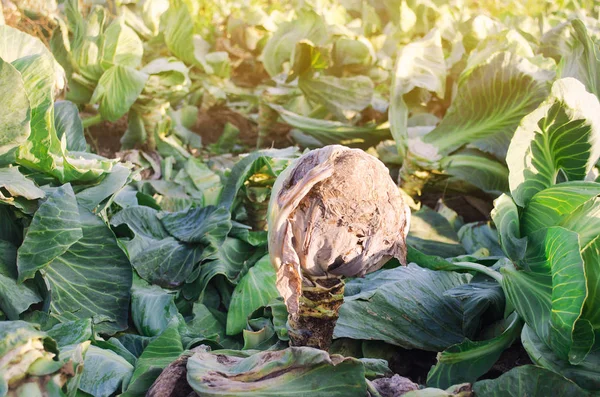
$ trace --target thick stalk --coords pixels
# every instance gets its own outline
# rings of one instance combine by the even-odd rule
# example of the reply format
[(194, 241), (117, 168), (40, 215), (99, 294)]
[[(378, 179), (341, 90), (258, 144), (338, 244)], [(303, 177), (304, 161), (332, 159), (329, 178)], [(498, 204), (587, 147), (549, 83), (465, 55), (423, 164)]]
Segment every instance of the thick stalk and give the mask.
[(305, 346), (317, 348), (327, 351), (331, 344), (335, 325), (339, 316), (339, 309), (343, 302), (344, 286), (344, 282), (342, 279), (332, 278), (319, 279), (304, 275), (305, 281), (302, 287), (302, 294), (300, 298), (299, 312), (296, 318), (289, 317), (289, 331), (290, 341), (292, 346)]
[(273, 126), (278, 120), (279, 114), (269, 106), (270, 101), (272, 101), (272, 96), (266, 93), (264, 93), (259, 99), (258, 127), (257, 148), (260, 148), (264, 145), (267, 138), (272, 130)]
[(243, 202), (247, 213), (249, 225), (255, 230), (267, 230), (267, 220), (269, 200), (271, 189), (276, 179), (265, 173), (258, 172), (250, 177), (248, 179), (245, 183), (244, 190), (244, 198)]
[(99, 113), (95, 115), (87, 118), (82, 119), (82, 124), (84, 128), (88, 128), (97, 124), (103, 121), (102, 117), (100, 113)]
[(252, 229), (258, 231), (263, 231), (267, 229), (268, 200), (258, 201), (251, 196), (245, 197), (244, 204), (248, 217), (248, 222)]
[(146, 131), (146, 145), (148, 150), (152, 151), (156, 150), (156, 138), (155, 136), (157, 127), (161, 120), (161, 115), (159, 111), (152, 111), (146, 113), (142, 115), (142, 119), (145, 131)]
[(157, 143), (156, 141), (157, 135), (164, 134), (168, 131), (170, 121), (169, 120), (165, 110), (170, 106), (169, 102), (161, 104), (157, 104), (148, 111), (142, 113), (142, 120), (146, 134), (146, 146), (149, 151), (156, 151)]
[(400, 170), (400, 180), (399, 182), (402, 189), (412, 197), (420, 196), (425, 186), (431, 177), (430, 172), (422, 168), (417, 160), (413, 158), (414, 156), (408, 151), (404, 159), (402, 167)]

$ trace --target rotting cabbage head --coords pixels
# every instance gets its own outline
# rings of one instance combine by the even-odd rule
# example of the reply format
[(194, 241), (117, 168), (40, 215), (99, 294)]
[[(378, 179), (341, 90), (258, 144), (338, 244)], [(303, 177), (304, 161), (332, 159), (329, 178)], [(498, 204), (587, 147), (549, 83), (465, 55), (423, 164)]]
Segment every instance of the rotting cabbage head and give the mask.
[(0, 323), (0, 395), (10, 397), (23, 397), (37, 395), (58, 395), (60, 389), (73, 374), (73, 366), (71, 362), (56, 360), (57, 349), (56, 342), (44, 332), (39, 330), (38, 326), (22, 321), (7, 321)]
[(279, 176), (274, 186), (269, 205), (269, 249), (271, 261), (277, 272), (277, 287), (285, 302), (291, 316), (296, 316), (303, 283), (310, 283), (310, 279), (362, 276), (376, 270), (393, 257), (405, 264), (406, 252), (405, 240), (409, 229), (410, 209), (404, 202), (386, 167), (377, 159), (361, 150), (348, 148), (338, 145), (332, 145), (306, 153), (298, 159)]

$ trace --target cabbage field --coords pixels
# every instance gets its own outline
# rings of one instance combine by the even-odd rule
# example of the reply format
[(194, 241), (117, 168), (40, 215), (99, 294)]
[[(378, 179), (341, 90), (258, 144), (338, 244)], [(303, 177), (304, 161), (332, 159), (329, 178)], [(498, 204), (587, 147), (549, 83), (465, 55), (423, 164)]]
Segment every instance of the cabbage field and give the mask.
[(0, 0), (0, 397), (218, 396), (435, 397), (458, 396), (600, 396), (600, 2), (587, 0)]

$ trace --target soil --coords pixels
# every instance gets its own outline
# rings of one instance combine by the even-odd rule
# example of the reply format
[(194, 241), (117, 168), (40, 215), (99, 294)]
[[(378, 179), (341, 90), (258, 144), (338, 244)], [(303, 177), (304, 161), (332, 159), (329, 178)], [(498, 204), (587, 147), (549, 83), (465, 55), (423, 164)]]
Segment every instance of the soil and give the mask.
[(390, 368), (393, 372), (410, 379), (414, 382), (420, 384), (426, 384), (427, 375), (431, 368), (437, 362), (436, 358), (437, 354), (436, 352), (432, 352), (420, 350), (412, 350), (398, 349), (397, 352), (388, 363)]
[(226, 124), (230, 123), (240, 130), (239, 138), (245, 144), (256, 145), (257, 129), (255, 124), (242, 115), (226, 107), (220, 106), (216, 106), (204, 111), (199, 111), (196, 125), (191, 129), (196, 133), (202, 137), (202, 142), (204, 146), (217, 142), (223, 131)]
[(187, 362), (190, 356), (195, 352), (199, 352), (204, 350), (203, 347), (197, 347), (192, 349), (190, 354), (184, 354), (165, 368), (160, 374), (148, 391), (146, 396), (151, 397), (174, 397), (197, 396), (187, 381)]
[[(225, 107), (214, 107), (206, 111), (199, 111), (197, 123), (191, 130), (200, 135), (204, 146), (217, 142), (222, 133), (225, 125), (229, 122), (241, 131), (237, 139), (249, 150), (253, 150), (256, 146), (258, 133), (257, 125), (241, 114)], [(86, 129), (86, 139), (95, 153), (108, 158), (114, 158), (116, 153), (120, 151), (121, 145), (120, 140), (127, 128), (127, 117), (125, 116), (115, 122), (104, 121)], [(276, 123), (273, 127), (271, 134), (266, 138), (263, 147), (269, 147), (283, 148), (294, 144), (289, 135), (290, 127), (282, 123)]]
[[(257, 125), (241, 114), (223, 106), (216, 106), (204, 111), (199, 111), (196, 125), (191, 129), (196, 133), (201, 136), (203, 145), (206, 145), (217, 142), (223, 131), (226, 124), (230, 123), (240, 130), (238, 138), (243, 145), (249, 148), (255, 148), (257, 143), (258, 131)], [(282, 123), (276, 123), (273, 127), (270, 135), (266, 138), (263, 146), (268, 147), (276, 147), (281, 148), (290, 146), (294, 143), (289, 136), (290, 127)]]
[(53, 13), (52, 7), (45, 7), (43, 2), (38, 2), (38, 4), (30, 4), (32, 10), (37, 9), (41, 13), (32, 19), (19, 10), (19, 8), (15, 5), (20, 3), (16, 0), (4, 0), (1, 5), (0, 14), (4, 15), (6, 25), (15, 28), (39, 39), (47, 46), (49, 46), (49, 40), (56, 25), (56, 23), (53, 15), (46, 15), (47, 12)]
[[(410, 379), (414, 382), (420, 384), (426, 384), (427, 375), (433, 365), (437, 362), (436, 357), (437, 353), (418, 350), (410, 350), (399, 349), (389, 362), (389, 366), (392, 371)], [(533, 364), (520, 342), (517, 342), (503, 352), (498, 360), (488, 372), (478, 379), (480, 380), (487, 379), (494, 379), (518, 366)]]
[(90, 144), (92, 151), (99, 155), (109, 158), (115, 158), (118, 151), (120, 151), (121, 145), (120, 140), (127, 128), (127, 117), (125, 116), (113, 123), (108, 121), (104, 121), (86, 129), (86, 141)]
[(465, 223), (488, 221), (490, 213), (493, 208), (492, 200), (474, 196), (464, 195), (446, 195), (442, 193), (429, 193), (429, 192), (418, 198), (423, 204), (431, 208), (436, 208), (438, 202), (441, 198), (444, 204), (453, 210), (462, 217)]
[(509, 348), (504, 351), (498, 360), (490, 370), (483, 376), (479, 379), (494, 379), (509, 371), (515, 367), (524, 365), (533, 364), (527, 353), (520, 342), (516, 342)]

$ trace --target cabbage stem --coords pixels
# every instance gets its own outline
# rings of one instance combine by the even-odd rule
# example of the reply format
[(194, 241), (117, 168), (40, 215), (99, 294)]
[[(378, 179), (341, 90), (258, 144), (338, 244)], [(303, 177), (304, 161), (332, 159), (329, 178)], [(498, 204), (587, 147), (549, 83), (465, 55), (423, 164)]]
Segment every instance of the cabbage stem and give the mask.
[(331, 344), (335, 325), (339, 316), (339, 309), (343, 302), (344, 288), (344, 280), (337, 278), (314, 278), (304, 274), (304, 280), (302, 288), (302, 294), (299, 300), (299, 310), (295, 318), (290, 316), (288, 323), (291, 346), (305, 346), (312, 347), (327, 351)]
[(84, 128), (88, 128), (97, 124), (98, 124), (103, 121), (103, 119), (100, 113), (97, 114), (89, 117), (82, 120), (82, 124)]
[(401, 188), (411, 196), (420, 196), (431, 177), (431, 173), (427, 170), (423, 168), (410, 152), (408, 152), (404, 159), (403, 164), (400, 170), (399, 181)]

